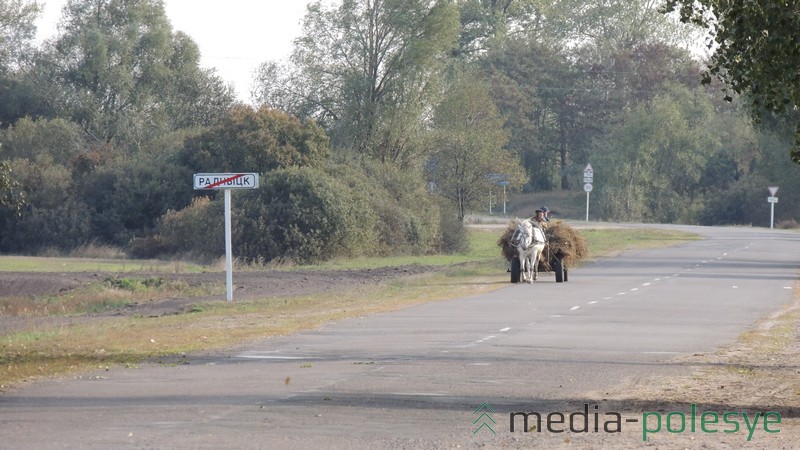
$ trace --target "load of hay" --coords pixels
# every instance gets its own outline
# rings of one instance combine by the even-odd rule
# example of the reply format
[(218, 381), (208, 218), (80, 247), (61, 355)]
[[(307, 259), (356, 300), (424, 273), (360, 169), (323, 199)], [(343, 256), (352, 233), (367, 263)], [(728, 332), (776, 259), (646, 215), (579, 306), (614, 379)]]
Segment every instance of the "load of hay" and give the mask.
[[(548, 243), (545, 249), (544, 257), (540, 261), (539, 271), (551, 271), (551, 260), (555, 258), (563, 259), (565, 267), (570, 267), (588, 256), (588, 247), (584, 238), (578, 231), (561, 221), (552, 221), (545, 232)], [(518, 223), (518, 219), (510, 221), (507, 228), (497, 243), (501, 250), (502, 256), (507, 260), (517, 257), (516, 247), (510, 241)]]

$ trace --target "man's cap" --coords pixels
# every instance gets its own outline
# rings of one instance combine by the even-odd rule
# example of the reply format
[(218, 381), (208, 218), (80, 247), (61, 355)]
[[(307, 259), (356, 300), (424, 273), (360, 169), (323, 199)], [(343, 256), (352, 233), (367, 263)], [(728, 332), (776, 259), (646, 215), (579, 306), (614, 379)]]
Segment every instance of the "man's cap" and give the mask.
[(545, 206), (541, 206), (539, 210), (541, 210), (543, 212), (549, 212), (549, 209)]

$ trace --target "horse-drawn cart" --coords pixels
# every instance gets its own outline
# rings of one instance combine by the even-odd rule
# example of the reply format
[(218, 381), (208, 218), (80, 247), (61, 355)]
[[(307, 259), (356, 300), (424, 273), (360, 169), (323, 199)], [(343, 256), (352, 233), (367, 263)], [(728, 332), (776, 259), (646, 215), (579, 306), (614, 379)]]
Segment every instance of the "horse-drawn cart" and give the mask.
[[(575, 229), (560, 221), (550, 222), (545, 232), (546, 242), (539, 258), (534, 272), (554, 272), (556, 283), (568, 282), (568, 267), (573, 265), (588, 255), (588, 249), (584, 238)], [(509, 262), (510, 279), (511, 283), (517, 283), (526, 279), (523, 266), (526, 257), (520, 258), (520, 248), (517, 227), (525, 221), (514, 219), (498, 242), (504, 257)], [(527, 281), (531, 282), (537, 278), (535, 277)]]

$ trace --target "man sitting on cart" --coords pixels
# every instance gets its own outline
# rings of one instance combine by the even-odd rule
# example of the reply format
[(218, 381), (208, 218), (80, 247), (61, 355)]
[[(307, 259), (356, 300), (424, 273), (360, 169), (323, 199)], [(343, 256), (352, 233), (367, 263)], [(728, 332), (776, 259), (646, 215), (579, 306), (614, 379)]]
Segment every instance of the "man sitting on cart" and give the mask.
[(542, 230), (546, 230), (548, 225), (547, 212), (550, 212), (546, 207), (542, 207), (535, 210), (535, 216), (531, 218), (531, 222), (535, 225), (540, 227)]

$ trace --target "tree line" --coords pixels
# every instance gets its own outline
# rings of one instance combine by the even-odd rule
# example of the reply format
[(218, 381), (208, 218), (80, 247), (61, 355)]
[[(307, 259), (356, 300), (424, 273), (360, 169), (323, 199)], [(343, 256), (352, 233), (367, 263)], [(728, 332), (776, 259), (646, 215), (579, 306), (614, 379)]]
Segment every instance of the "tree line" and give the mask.
[(310, 3), (291, 56), (285, 61), (265, 61), (254, 75), (251, 105), (237, 102), (232, 88), (211, 69), (199, 67), (200, 51), (190, 36), (172, 28), (160, 0), (70, 0), (62, 12), (58, 35), (39, 44), (33, 42), (38, 5), (30, 0), (0, 0), (0, 249), (4, 252), (35, 253), (71, 250), (88, 244), (115, 245), (138, 257), (189, 255), (211, 259), (223, 253), (221, 200), (214, 194), (191, 191), (192, 172), (259, 172), (262, 188), (234, 196), (234, 251), (245, 260), (313, 262), (340, 256), (425, 253), (463, 250), (466, 242), (461, 220), (476, 211), (499, 181), (524, 192), (581, 189), (582, 168), (590, 162), (595, 169), (595, 200), (606, 220), (764, 225), (766, 185), (780, 185), (782, 197), (777, 218), (796, 218), (800, 204), (787, 193), (798, 192), (796, 166), (787, 162), (797, 118), (791, 108), (781, 114), (762, 114), (755, 123), (745, 93), (719, 94), (727, 87), (719, 80), (703, 84), (704, 62), (691, 54), (700, 37), (696, 29), (659, 10), (656, 1), (606, 0), (589, 5), (577, 0), (349, 0)]

